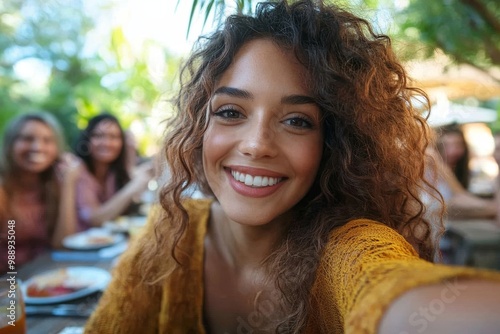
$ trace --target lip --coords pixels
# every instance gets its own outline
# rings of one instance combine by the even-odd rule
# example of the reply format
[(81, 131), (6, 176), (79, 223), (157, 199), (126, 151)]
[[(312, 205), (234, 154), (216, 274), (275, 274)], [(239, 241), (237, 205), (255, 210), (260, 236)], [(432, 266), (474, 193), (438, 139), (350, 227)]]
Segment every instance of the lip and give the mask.
[[(271, 195), (277, 191), (284, 183), (287, 178), (280, 174), (271, 171), (258, 168), (245, 167), (241, 166), (235, 166), (229, 167), (229, 166), (224, 168), (224, 170), (227, 175), (230, 184), (234, 191), (241, 195), (246, 197), (259, 198), (266, 197)], [(247, 174), (265, 176), (272, 177), (283, 178), (283, 180), (272, 186), (260, 187), (253, 187), (245, 185), (245, 184), (235, 180), (230, 171), (236, 171)]]

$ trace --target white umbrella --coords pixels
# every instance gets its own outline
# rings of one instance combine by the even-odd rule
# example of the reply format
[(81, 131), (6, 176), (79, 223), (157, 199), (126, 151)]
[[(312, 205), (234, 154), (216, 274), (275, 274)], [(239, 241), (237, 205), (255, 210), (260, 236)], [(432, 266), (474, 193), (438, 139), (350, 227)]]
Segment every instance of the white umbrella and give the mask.
[(463, 105), (452, 103), (438, 103), (431, 107), (430, 115), (426, 122), (432, 127), (438, 127), (450, 124), (484, 123), (490, 123), (497, 120), (497, 111), (491, 109), (479, 107)]

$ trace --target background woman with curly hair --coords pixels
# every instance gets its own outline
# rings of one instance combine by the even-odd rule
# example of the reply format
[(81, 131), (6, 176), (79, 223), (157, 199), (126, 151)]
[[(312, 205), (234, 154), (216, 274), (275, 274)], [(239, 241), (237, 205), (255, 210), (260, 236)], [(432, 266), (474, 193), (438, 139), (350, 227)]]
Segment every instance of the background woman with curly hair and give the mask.
[[(484, 313), (480, 323), (461, 307), (477, 297), (494, 310), (500, 306), (491, 293), (499, 293), (500, 274), (431, 264), (436, 247), (420, 196), (430, 185), (423, 182), (425, 151), (430, 139), (426, 122), (411, 105), (412, 96), (423, 92), (408, 86), (408, 77), (393, 53), (388, 36), (376, 34), (367, 22), (339, 8), (313, 1), (259, 3), (255, 16), (233, 15), (213, 34), (201, 40), (182, 71), (181, 89), (176, 102), (177, 116), (165, 140), (165, 154), (172, 177), (161, 193), (161, 208), (150, 213), (150, 224), (119, 263), (112, 282), (86, 328), (86, 333), (248, 333), (267, 332), (290, 333), (360, 333), (418, 331), (451, 324), (442, 313), (431, 322), (423, 315), (411, 313), (440, 297), (458, 276), (464, 280), (444, 297), (454, 298), (452, 315), (462, 312), (460, 320), (471, 326), (499, 326), (493, 311)], [(184, 191), (195, 184), (205, 191), (208, 200), (183, 199)], [(460, 299), (452, 294), (459, 290)]]

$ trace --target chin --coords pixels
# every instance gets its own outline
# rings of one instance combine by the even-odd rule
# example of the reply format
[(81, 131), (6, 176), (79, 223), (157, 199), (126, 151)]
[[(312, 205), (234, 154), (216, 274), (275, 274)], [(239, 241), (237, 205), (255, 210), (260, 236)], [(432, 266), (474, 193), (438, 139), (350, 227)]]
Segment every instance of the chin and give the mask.
[(234, 207), (232, 208), (228, 208), (228, 210), (223, 209), (226, 213), (227, 218), (239, 224), (247, 226), (264, 226), (274, 221), (283, 214), (276, 212), (262, 212), (255, 208), (250, 209), (246, 210), (242, 208)]

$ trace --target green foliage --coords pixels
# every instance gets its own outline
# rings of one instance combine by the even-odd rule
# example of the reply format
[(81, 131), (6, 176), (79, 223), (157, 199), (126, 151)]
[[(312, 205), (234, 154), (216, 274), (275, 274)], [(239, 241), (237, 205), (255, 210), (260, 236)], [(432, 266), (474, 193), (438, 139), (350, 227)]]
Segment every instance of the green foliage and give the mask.
[[(212, 15), (216, 21), (220, 23), (224, 17), (227, 7), (227, 1), (236, 6), (235, 7), (235, 13), (252, 13), (253, 5), (258, 1), (246, 0), (236, 0), (232, 1), (218, 0), (193, 0), (191, 8), (186, 36), (187, 38), (189, 35), (190, 29), (194, 19), (196, 15), (200, 12), (202, 13), (203, 21), (203, 27)], [(177, 6), (178, 6), (181, 0), (177, 0)]]
[[(394, 38), (396, 48), (400, 51), (400, 55), (405, 60), (429, 58), (433, 56), (436, 50), (440, 50), (460, 64), (470, 64), (490, 74), (495, 79), (500, 81), (499, 77), (492, 74), (491, 67), (500, 67), (500, 0), (435, 0), (430, 1), (414, 0), (401, 1), (385, 0), (350, 0), (334, 2), (344, 6), (364, 17), (374, 19), (377, 14), (375, 10), (386, 12), (393, 18), (395, 31), (390, 33)], [(205, 21), (214, 13), (217, 20), (221, 20), (220, 13), (225, 13), (228, 1), (220, 0), (192, 0), (191, 14), (189, 20), (190, 26), (193, 19), (198, 12), (202, 13)], [(237, 0), (236, 12), (242, 12), (249, 13), (258, 0)], [(329, 3), (334, 0), (324, 0)]]
[[(72, 143), (80, 128), (86, 125), (87, 120), (102, 110), (114, 112), (126, 127), (140, 122), (147, 134), (159, 121), (152, 121), (155, 104), (175, 91), (180, 60), (153, 42), (146, 42), (140, 50), (134, 50), (120, 29), (116, 28), (98, 42), (104, 46), (92, 52), (88, 51), (88, 37), (95, 25), (94, 18), (99, 18), (94, 12), (102, 13), (112, 8), (111, 0), (100, 1), (97, 8), (90, 12), (85, 1), (77, 0), (66, 0), (62, 6), (60, 0), (3, 0), (0, 5), (0, 130), (13, 115), (31, 110), (44, 109), (53, 113), (63, 125), (68, 143)], [(442, 0), (432, 1), (408, 0), (405, 8), (397, 8), (393, 0), (343, 0), (335, 2), (348, 6), (357, 13), (369, 19), (377, 20), (377, 11), (381, 9), (394, 19), (394, 39), (397, 48), (406, 59), (431, 57), (436, 49), (441, 49), (459, 63), (468, 63), (486, 71), (500, 65), (500, 2), (496, 0)], [(191, 12), (189, 18), (190, 25), (200, 12), (205, 23), (212, 19), (219, 23), (230, 12), (251, 13), (258, 0), (192, 0)], [(160, 68), (153, 68), (150, 59), (154, 53), (164, 65)], [(168, 105), (162, 116), (166, 118), (169, 112)], [(25, 67), (25, 71), (21, 76), (19, 69)], [(148, 142), (139, 137), (138, 142)]]
[[(142, 122), (146, 135), (152, 132), (150, 128), (158, 123), (149, 121), (156, 99), (162, 92), (170, 90), (173, 75), (177, 75), (179, 60), (155, 43), (145, 43), (140, 52), (134, 51), (119, 28), (115, 29), (98, 42), (104, 46), (89, 53), (89, 34), (95, 26), (93, 18), (112, 8), (110, 0), (100, 1), (99, 6), (89, 11), (82, 0), (66, 0), (62, 6), (59, 0), (3, 0), (0, 5), (0, 131), (11, 117), (24, 112), (43, 109), (54, 114), (62, 124), (68, 145), (73, 143), (81, 128), (85, 126), (89, 119), (104, 110), (114, 113), (126, 128), (134, 122)], [(153, 71), (149, 60), (151, 53), (162, 55), (159, 61), (165, 63), (164, 72)], [(142, 143), (147, 143), (155, 138), (137, 138)], [(20, 76), (19, 71), (24, 65), (25, 73)], [(26, 73), (26, 69), (33, 72)]]
[(491, 67), (500, 65), (500, 2), (496, 0), (462, 0), (430, 1), (410, 0), (408, 6), (401, 11), (396, 13), (395, 19), (398, 27), (397, 39), (405, 41), (406, 56), (414, 59), (415, 55), (422, 57), (431, 57), (438, 48), (457, 62), (471, 64), (487, 72)]

